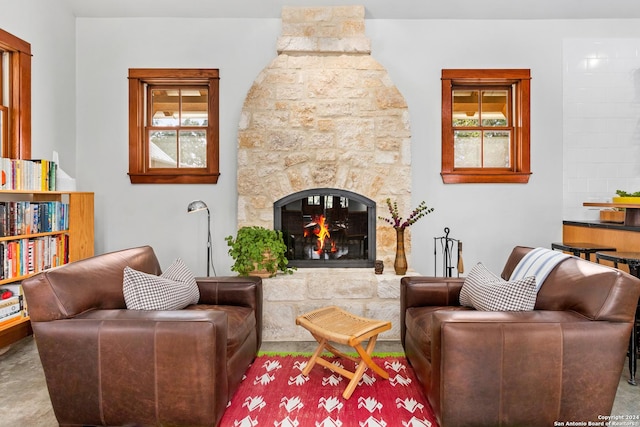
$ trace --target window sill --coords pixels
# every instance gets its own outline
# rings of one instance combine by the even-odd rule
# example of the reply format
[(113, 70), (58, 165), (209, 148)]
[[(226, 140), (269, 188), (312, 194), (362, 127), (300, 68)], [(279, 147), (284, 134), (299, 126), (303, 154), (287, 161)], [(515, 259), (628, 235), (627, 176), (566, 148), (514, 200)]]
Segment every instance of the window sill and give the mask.
[(131, 184), (216, 184), (220, 175), (219, 173), (211, 174), (187, 174), (183, 173), (179, 174), (142, 174), (128, 173)]
[(531, 173), (529, 172), (499, 172), (495, 173), (489, 172), (442, 172), (441, 174), (444, 184), (455, 183), (519, 183), (524, 184), (528, 183)]

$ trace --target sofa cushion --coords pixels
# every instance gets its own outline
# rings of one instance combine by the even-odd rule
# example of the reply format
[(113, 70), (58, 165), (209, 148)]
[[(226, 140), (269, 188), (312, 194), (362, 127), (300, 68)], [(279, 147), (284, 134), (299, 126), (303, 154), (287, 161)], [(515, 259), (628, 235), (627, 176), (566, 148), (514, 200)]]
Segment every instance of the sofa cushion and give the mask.
[(472, 286), (470, 287), (471, 282), (477, 282), (486, 283), (497, 282), (501, 280), (501, 278), (486, 268), (482, 263), (478, 263), (472, 269), (465, 280), (460, 292), (459, 299), (460, 305), (470, 307), (474, 307), (471, 299), (472, 293)]
[(177, 259), (165, 272), (158, 276), (134, 270), (128, 266), (124, 268), (123, 285), (123, 291), (126, 305), (128, 309), (141, 310), (180, 310), (199, 301), (199, 290), (194, 276), (181, 259)]
[(484, 311), (530, 311), (534, 309), (537, 293), (535, 275), (514, 281), (506, 281), (489, 271), (482, 263), (478, 263), (473, 268), (465, 280), (460, 292), (460, 304)]

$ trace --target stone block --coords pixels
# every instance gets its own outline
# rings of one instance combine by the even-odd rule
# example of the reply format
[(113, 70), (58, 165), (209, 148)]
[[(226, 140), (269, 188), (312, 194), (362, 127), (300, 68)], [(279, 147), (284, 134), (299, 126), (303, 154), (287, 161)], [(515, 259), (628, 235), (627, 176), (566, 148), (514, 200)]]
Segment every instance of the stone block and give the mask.
[(297, 52), (309, 53), (318, 51), (318, 39), (314, 37), (304, 37), (282, 36), (278, 40), (276, 46), (277, 51), (279, 54), (286, 53), (299, 53)]
[(317, 41), (317, 52), (332, 53), (369, 54), (371, 51), (371, 44), (369, 39), (365, 37), (321, 37), (316, 39)]
[(360, 19), (348, 19), (341, 22), (339, 34), (342, 36), (353, 37), (358, 36), (364, 36), (365, 32), (365, 24), (364, 20)]
[(376, 283), (372, 282), (371, 278), (361, 277), (347, 277), (337, 274), (310, 278), (307, 284), (307, 295), (312, 299), (324, 299), (328, 300), (337, 299), (354, 299), (371, 298), (376, 295)]
[(377, 297), (383, 299), (388, 299), (399, 300), (400, 294), (400, 281), (402, 276), (395, 275), (393, 271), (393, 266), (388, 270), (386, 270), (384, 274), (375, 276), (378, 281), (378, 292)]
[(400, 157), (398, 153), (394, 152), (388, 152), (378, 151), (377, 153), (376, 151), (375, 162), (377, 164), (396, 164), (399, 158)]
[(295, 271), (293, 275), (287, 275), (281, 274), (271, 278), (263, 279), (263, 295), (265, 301), (303, 301), (307, 298), (306, 293), (306, 281), (304, 277), (296, 277)]
[(375, 302), (367, 304), (366, 313), (366, 317), (382, 320), (386, 320), (391, 322), (392, 326), (391, 330), (387, 331), (380, 335), (380, 339), (400, 339), (400, 307), (399, 300), (388, 300), (383, 302)]
[(309, 155), (305, 153), (294, 153), (284, 157), (285, 166), (288, 167), (299, 164), (309, 161)]
[(268, 341), (289, 339), (297, 334), (295, 320), (292, 325), (291, 319), (296, 319), (291, 308), (282, 304), (272, 304), (265, 302), (263, 309), (263, 329), (264, 339)]

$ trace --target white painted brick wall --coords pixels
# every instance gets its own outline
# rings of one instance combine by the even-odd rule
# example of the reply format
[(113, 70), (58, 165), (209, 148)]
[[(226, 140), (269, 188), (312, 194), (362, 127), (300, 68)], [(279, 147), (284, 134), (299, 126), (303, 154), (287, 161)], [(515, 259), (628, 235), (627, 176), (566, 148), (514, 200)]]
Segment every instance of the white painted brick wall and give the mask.
[(569, 220), (598, 219), (598, 209), (589, 209), (582, 206), (583, 202), (608, 202), (618, 189), (630, 192), (640, 191), (640, 39), (565, 39), (563, 45), (563, 100), (564, 104), (563, 167), (564, 172), (563, 187), (564, 201), (563, 218)]

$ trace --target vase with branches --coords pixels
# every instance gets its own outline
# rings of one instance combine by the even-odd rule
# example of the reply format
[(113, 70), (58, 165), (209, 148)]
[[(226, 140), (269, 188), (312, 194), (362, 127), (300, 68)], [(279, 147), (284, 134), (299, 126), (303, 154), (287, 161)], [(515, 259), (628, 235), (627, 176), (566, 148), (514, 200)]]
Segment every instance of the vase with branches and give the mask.
[(394, 265), (394, 269), (397, 275), (404, 275), (408, 267), (404, 246), (404, 230), (409, 227), (425, 216), (434, 211), (434, 208), (428, 208), (425, 201), (420, 202), (416, 208), (412, 211), (406, 219), (402, 218), (399, 213), (397, 201), (392, 202), (390, 198), (386, 198), (386, 202), (390, 217), (379, 216), (379, 219), (389, 223), (396, 231), (396, 240), (397, 244)]

